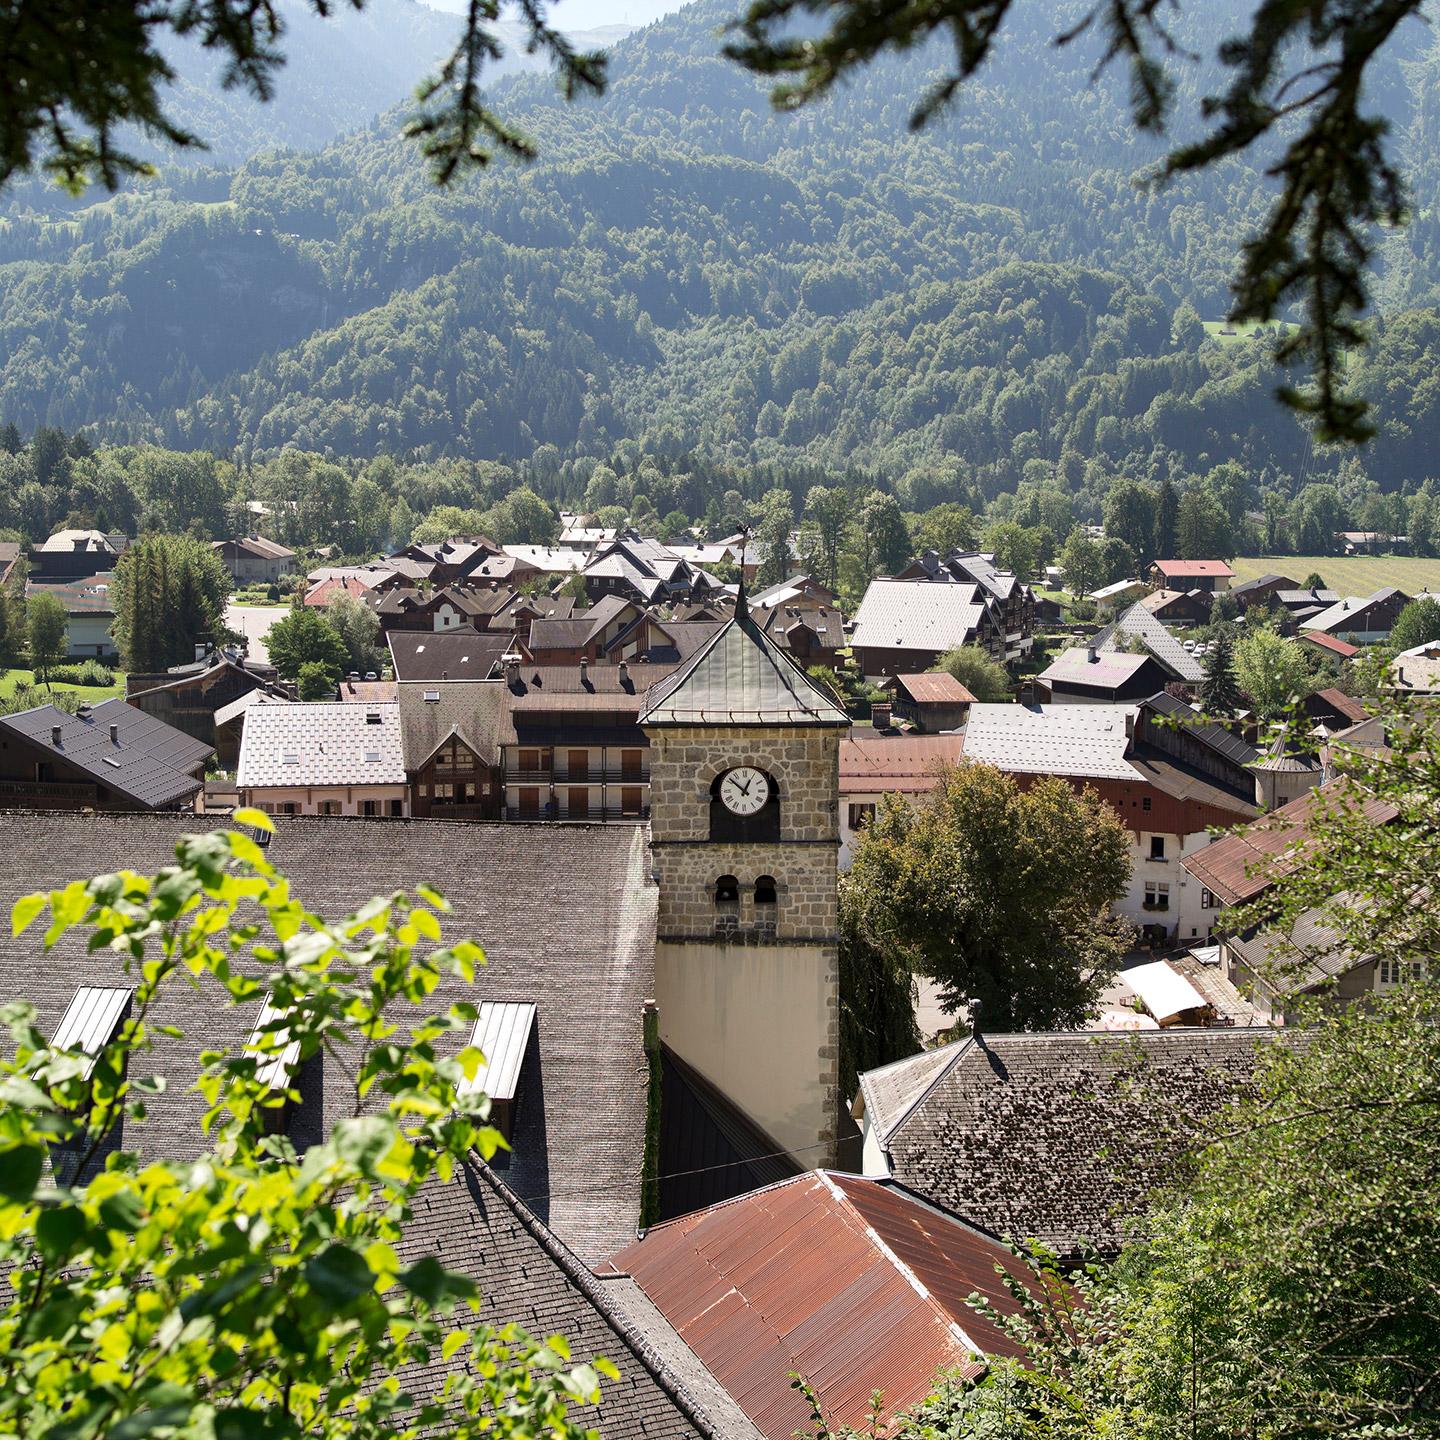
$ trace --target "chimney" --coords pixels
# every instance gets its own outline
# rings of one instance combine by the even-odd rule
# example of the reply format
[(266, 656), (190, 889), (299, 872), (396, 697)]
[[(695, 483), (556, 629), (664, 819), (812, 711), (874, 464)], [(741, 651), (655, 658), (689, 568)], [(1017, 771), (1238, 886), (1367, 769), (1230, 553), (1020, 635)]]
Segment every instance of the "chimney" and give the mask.
[(627, 683), (629, 679), (629, 670), (628, 661), (620, 660), (618, 667), (618, 674), (620, 682), (623, 685)]
[(89, 701), (81, 701), (77, 708), (77, 718), (88, 721), (91, 717), (91, 707)]
[(970, 1002), (969, 1011), (969, 1019), (972, 1038), (978, 1041), (982, 1039), (982, 1033), (980, 1019), (982, 1006), (980, 999), (974, 999)]
[(119, 728), (118, 723), (111, 723), (109, 726), (109, 737), (112, 745), (118, 746), (120, 742), (119, 735)]
[(61, 746), (62, 727), (54, 724), (51, 728), (51, 744), (57, 747)]
[(1131, 713), (1127, 713), (1125, 720), (1125, 731), (1127, 740), (1133, 740), (1135, 732), (1135, 716)]
[(1098, 661), (1097, 646), (1092, 643), (1087, 646), (1087, 662), (1095, 665)]
[(588, 659), (582, 656), (579, 662), (580, 677), (583, 684), (588, 677)]
[(517, 653), (511, 652), (504, 655), (505, 676), (507, 683), (511, 685), (519, 684), (520, 678), (520, 658)]

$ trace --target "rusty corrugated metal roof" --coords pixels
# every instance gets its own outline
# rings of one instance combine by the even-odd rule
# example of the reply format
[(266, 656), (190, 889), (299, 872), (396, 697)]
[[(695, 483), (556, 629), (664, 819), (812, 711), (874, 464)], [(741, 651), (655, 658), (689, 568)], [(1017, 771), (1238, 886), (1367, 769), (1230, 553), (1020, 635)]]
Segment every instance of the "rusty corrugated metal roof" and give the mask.
[(808, 1429), (808, 1405), (789, 1377), (798, 1372), (814, 1387), (831, 1427), (863, 1424), (875, 1389), (883, 1392), (886, 1415), (912, 1406), (930, 1394), (938, 1371), (960, 1369), (979, 1374), (978, 1354), (1018, 1354), (1016, 1343), (965, 1303), (972, 1293), (982, 1292), (1004, 1311), (1015, 1309), (994, 1268), (1013, 1261), (1002, 1244), (885, 1182), (816, 1171), (652, 1229), (642, 1240), (615, 1255), (601, 1272), (628, 1273), (768, 1440), (787, 1440), (796, 1429)]
[(1284, 876), (1307, 856), (1316, 842), (1315, 823), (1335, 811), (1330, 807), (1352, 807), (1357, 804), (1369, 824), (1386, 824), (1399, 814), (1395, 806), (1370, 796), (1359, 796), (1344, 778), (1330, 782), (1244, 827), (1215, 841), (1181, 862), (1184, 868), (1225, 904), (1243, 903), (1256, 897), (1276, 880)]

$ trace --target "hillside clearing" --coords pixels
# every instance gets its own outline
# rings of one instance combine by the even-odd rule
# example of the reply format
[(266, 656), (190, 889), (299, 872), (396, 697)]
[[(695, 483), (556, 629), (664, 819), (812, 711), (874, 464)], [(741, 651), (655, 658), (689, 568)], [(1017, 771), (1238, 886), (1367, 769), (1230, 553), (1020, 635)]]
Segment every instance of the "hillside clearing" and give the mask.
[(1385, 586), (1395, 586), (1413, 596), (1426, 589), (1440, 592), (1440, 558), (1423, 558), (1388, 555), (1346, 557), (1326, 556), (1280, 556), (1235, 558), (1231, 564), (1239, 580), (1250, 580), (1268, 573), (1285, 574), (1301, 584), (1311, 572), (1318, 573), (1330, 588), (1346, 595), (1367, 595)]

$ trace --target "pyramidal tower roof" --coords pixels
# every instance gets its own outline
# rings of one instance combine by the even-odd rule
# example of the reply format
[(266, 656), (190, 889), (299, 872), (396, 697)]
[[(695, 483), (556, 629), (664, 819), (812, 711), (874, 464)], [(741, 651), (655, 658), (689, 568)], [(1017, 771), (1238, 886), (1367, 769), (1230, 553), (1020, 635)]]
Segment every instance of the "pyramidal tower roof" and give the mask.
[(764, 634), (750, 616), (742, 585), (736, 600), (735, 615), (680, 668), (648, 688), (639, 722), (644, 725), (849, 726), (850, 720), (829, 695)]

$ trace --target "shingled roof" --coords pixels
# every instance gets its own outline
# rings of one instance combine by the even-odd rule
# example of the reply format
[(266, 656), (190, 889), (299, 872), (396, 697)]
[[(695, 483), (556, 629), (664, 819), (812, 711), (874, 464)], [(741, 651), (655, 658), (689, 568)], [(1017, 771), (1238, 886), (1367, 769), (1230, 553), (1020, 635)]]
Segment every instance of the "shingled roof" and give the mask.
[[(655, 888), (649, 879), (645, 833), (641, 827), (280, 817), (268, 853), (303, 903), (336, 919), (375, 895), (428, 881), (446, 895), (454, 907), (443, 923), (447, 939), (475, 938), (489, 956), (472, 987), (456, 977), (443, 980), (429, 1004), (522, 999), (536, 1003), (537, 1067), (522, 1079), (507, 1183), (584, 1258), (593, 1262), (629, 1241), (639, 1216), (647, 1082), (642, 1026), (644, 1001), (654, 993)], [(0, 880), (0, 916), (23, 894), (113, 871), (119, 864), (150, 873), (173, 861), (178, 836), (224, 822), (202, 816), (0, 812), (0, 848), (9, 858)], [(197, 1154), (205, 1142), (199, 1124), (204, 1102), (190, 1087), (200, 1050), (243, 1047), (260, 1008), (220, 1004), (215, 986), (167, 986), (153, 1020), (178, 1026), (184, 1039), (159, 1038), (146, 1066), (171, 1078), (167, 1092), (152, 1103), (142, 1129), (126, 1120), (125, 1143), (143, 1150), (151, 1143), (180, 1159)], [(88, 954), (79, 940), (64, 940), (40, 962), (36, 936), (13, 937), (0, 926), (0, 995), (36, 1004), (43, 1032), (52, 1033), (79, 985), (128, 984), (118, 957), (106, 948)], [(314, 1107), (302, 1106), (291, 1132), (298, 1145), (327, 1129), (354, 1100), (338, 1067), (322, 1067)], [(458, 1032), (438, 1043), (456, 1052), (469, 1038)]]
[[(599, 1413), (577, 1408), (571, 1415), (579, 1424), (598, 1425), (607, 1440), (755, 1440), (753, 1427), (702, 1382), (659, 1350), (565, 1243), (531, 1211), (490, 1167), (472, 1160), (448, 1182), (434, 1181), (419, 1194), (400, 1249), (407, 1264), (428, 1253), (477, 1282), (481, 1310), (466, 1323), (517, 1324), (538, 1339), (563, 1334), (577, 1363), (602, 1355), (620, 1371), (618, 1381), (602, 1381)], [(407, 1389), (427, 1397), (442, 1386), (447, 1365), (437, 1363), (403, 1376)]]
[(1220, 838), (1183, 860), (1181, 866), (1225, 904), (1245, 903), (1253, 899), (1301, 862), (1316, 844), (1315, 821), (1322, 821), (1331, 806), (1359, 806), (1367, 824), (1386, 824), (1400, 812), (1389, 802), (1359, 794), (1344, 777), (1327, 783), (1246, 826)]
[(1117, 1249), (1154, 1187), (1176, 1172), (1189, 1130), (1248, 1090), (1261, 1047), (1279, 1033), (1269, 1028), (1171, 1029), (1120, 1035), (1092, 1032), (988, 1035), (945, 1046), (946, 1065), (925, 1057), (861, 1076), (859, 1112), (872, 1121), (895, 1180), (944, 1209), (995, 1234), (1041, 1242), (1071, 1256), (1088, 1243), (1104, 1249)]
[(849, 717), (763, 632), (749, 614), (742, 595), (737, 603), (735, 616), (720, 627), (713, 637), (668, 677), (649, 687), (640, 717), (641, 725), (733, 724), (803, 726), (850, 726)]
[(0, 718), (0, 736), (8, 733), (90, 775), (100, 785), (148, 808), (166, 808), (188, 800), (203, 786), (194, 773), (215, 753), (213, 747), (115, 697), (73, 716), (49, 704)]

